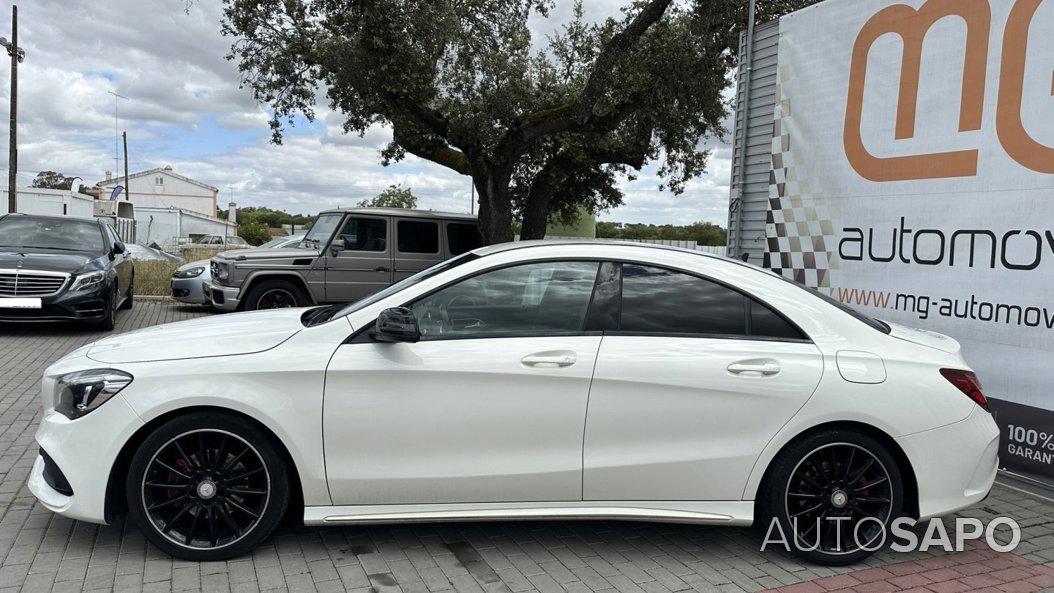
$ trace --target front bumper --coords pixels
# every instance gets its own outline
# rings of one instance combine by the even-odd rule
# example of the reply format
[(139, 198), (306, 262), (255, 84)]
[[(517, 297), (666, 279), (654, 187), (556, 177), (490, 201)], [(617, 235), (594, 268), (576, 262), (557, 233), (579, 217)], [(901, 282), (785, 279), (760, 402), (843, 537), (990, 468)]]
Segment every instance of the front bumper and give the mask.
[(895, 439), (911, 462), (918, 484), (920, 518), (925, 519), (948, 514), (970, 506), (984, 499), (988, 494), (994, 482), (998, 468), (999, 430), (992, 416), (978, 405), (967, 419), (945, 426)]
[(200, 276), (185, 278), (171, 278), (170, 282), (173, 298), (178, 301), (191, 304), (210, 304), (208, 300), (205, 296), (203, 285), (204, 281)]
[(112, 286), (110, 282), (105, 282), (95, 288), (73, 292), (65, 290), (56, 295), (42, 298), (40, 309), (7, 308), (3, 307), (3, 300), (0, 298), (0, 321), (9, 322), (85, 321), (90, 322), (103, 320), (108, 313), (106, 308), (109, 304), (109, 296)]
[[(106, 523), (106, 497), (110, 473), (122, 446), (144, 423), (119, 394), (93, 412), (76, 420), (71, 420), (53, 410), (48, 410), (41, 421), (35, 438), (42, 451), (50, 457), (54, 466), (51, 476), (45, 476), (45, 457), (38, 454), (29, 478), (28, 487), (44, 507), (54, 512), (73, 519), (96, 523)], [(55, 474), (65, 477), (67, 484), (56, 483)], [(66, 494), (59, 490), (66, 485), (73, 494)]]
[(239, 295), (240, 289), (237, 287), (228, 287), (211, 283), (202, 283), (202, 286), (205, 298), (213, 307), (222, 311), (236, 311), (240, 302)]

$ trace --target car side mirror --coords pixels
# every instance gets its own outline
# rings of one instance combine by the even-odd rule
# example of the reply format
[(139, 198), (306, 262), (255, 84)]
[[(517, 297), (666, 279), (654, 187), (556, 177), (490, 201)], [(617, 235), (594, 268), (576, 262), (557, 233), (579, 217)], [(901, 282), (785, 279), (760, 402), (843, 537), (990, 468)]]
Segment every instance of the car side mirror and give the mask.
[(376, 340), (382, 342), (419, 342), (421, 335), (416, 317), (410, 309), (405, 307), (397, 307), (383, 310), (378, 317), (371, 335)]
[(340, 248), (335, 244), (331, 244), (330, 249), (330, 255), (335, 258), (339, 256)]
[(126, 250), (125, 246), (121, 243), (115, 243), (113, 247), (113, 250), (115, 254), (121, 254), (126, 252)]

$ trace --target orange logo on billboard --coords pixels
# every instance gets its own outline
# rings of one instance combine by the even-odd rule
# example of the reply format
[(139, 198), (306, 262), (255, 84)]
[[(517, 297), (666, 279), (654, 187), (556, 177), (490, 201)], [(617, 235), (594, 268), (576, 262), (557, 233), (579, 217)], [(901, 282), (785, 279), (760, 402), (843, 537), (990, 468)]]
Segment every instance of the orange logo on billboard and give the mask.
[[(892, 157), (876, 157), (864, 146), (861, 134), (861, 122), (868, 56), (872, 46), (879, 37), (888, 33), (898, 34), (904, 42), (895, 126), (895, 139), (914, 138), (923, 44), (926, 34), (939, 19), (954, 15), (965, 21), (967, 29), (961, 93), (959, 101), (959, 132), (979, 130), (982, 125), (992, 11), (987, 0), (929, 0), (918, 9), (902, 4), (886, 7), (871, 17), (859, 32), (853, 48), (849, 78), (843, 140), (846, 155), (851, 165), (862, 177), (874, 181), (889, 181), (976, 176), (979, 150), (971, 149)], [(1042, 0), (1018, 0), (1010, 12), (1003, 38), (996, 123), (998, 138), (1009, 156), (1022, 165), (1038, 172), (1054, 173), (1054, 148), (1039, 143), (1026, 131), (1021, 119), (1021, 109), (1029, 26)]]

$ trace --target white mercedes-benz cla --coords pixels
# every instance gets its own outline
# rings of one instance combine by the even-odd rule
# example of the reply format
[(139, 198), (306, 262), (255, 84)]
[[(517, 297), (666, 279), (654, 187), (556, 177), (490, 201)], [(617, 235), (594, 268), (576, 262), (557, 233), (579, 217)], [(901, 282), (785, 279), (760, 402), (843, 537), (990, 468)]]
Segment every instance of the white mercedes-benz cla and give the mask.
[(816, 562), (839, 564), (862, 559), (894, 517), (934, 517), (974, 504), (987, 496), (997, 470), (998, 431), (979, 386), (954, 339), (883, 323), (766, 271), (729, 259), (639, 244), (558, 241), (517, 243), (482, 248), (427, 269), (353, 305), (262, 311), (180, 322), (110, 337), (76, 350), (47, 369), (42, 386), (44, 415), (36, 436), (40, 449), (28, 486), (47, 508), (72, 518), (101, 524), (125, 509), (154, 545), (181, 559), (214, 560), (242, 554), (267, 538), (286, 512), (297, 513), (307, 525), (481, 519), (619, 518), (745, 526), (774, 520), (802, 543), (799, 553)]

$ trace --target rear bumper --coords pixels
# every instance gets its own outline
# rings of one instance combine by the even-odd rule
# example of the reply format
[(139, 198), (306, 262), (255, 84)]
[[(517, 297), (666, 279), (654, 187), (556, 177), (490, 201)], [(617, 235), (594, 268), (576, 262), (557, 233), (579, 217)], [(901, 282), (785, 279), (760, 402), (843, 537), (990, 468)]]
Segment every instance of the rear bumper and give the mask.
[(240, 288), (236, 287), (227, 287), (218, 285), (211, 283), (202, 283), (203, 293), (207, 302), (217, 309), (224, 311), (233, 311), (237, 310), (240, 302), (239, 297)]
[(918, 483), (920, 518), (925, 519), (948, 514), (975, 504), (987, 496), (994, 482), (998, 466), (999, 430), (992, 416), (978, 405), (967, 419), (946, 426), (901, 437), (896, 440), (910, 460)]
[(108, 296), (113, 287), (109, 282), (92, 290), (83, 290), (75, 292), (64, 291), (57, 295), (41, 298), (41, 309), (4, 308), (0, 298), (0, 322), (41, 322), (64, 321), (82, 321), (91, 322), (103, 320), (107, 314)]

